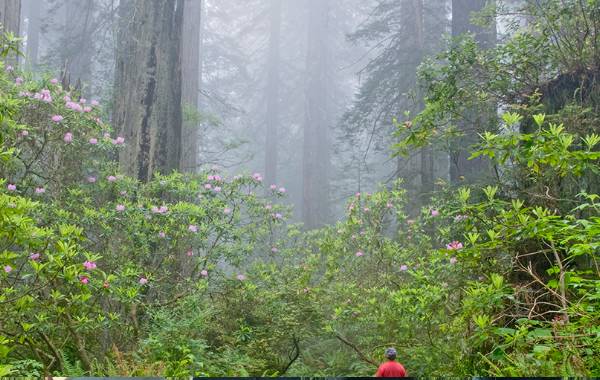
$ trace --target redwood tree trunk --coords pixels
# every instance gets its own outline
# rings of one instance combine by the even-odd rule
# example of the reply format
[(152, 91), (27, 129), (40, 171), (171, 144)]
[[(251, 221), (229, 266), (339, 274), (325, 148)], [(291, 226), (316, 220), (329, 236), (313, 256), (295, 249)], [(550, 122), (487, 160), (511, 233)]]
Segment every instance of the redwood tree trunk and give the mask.
[(62, 40), (63, 44), (63, 63), (66, 69), (66, 73), (69, 77), (69, 82), (73, 84), (86, 82), (89, 85), (84, 90), (84, 94), (88, 95), (92, 92), (89, 86), (92, 70), (92, 57), (95, 50), (92, 32), (94, 21), (94, 16), (95, 0), (66, 0), (64, 4), (64, 19)]
[(282, 9), (281, 0), (270, 0), (270, 27), (269, 44), (268, 67), (268, 74), (266, 92), (267, 103), (266, 112), (266, 128), (265, 151), (265, 178), (267, 184), (275, 184), (277, 180), (278, 148), (279, 100), (279, 95), (280, 75), (279, 70), (280, 64), (280, 44)]
[(126, 145), (119, 155), (124, 172), (143, 181), (150, 180), (155, 172), (166, 174), (180, 166), (182, 117), (181, 98), (181, 46), (183, 19), (183, 0), (161, 1), (129, 0), (122, 2), (121, 18), (120, 45), (117, 53), (113, 123), (117, 129), (126, 139)]
[[(185, 0), (184, 9), (183, 25), (182, 58), (182, 101), (183, 107), (189, 107), (193, 110), (197, 110), (198, 106), (199, 76), (200, 78), (200, 32), (202, 5), (202, 0)], [(199, 136), (198, 131), (199, 126), (194, 121), (185, 121), (183, 125), (182, 134), (182, 148), (180, 169), (183, 171), (193, 172), (198, 164), (198, 140)]]
[(3, 26), (5, 32), (12, 32), (14, 35), (19, 36), (20, 26), (21, 0), (0, 0), (0, 22)]
[[(451, 152), (451, 157), (450, 175), (451, 181), (455, 183), (463, 180), (472, 181), (484, 176), (489, 169), (486, 163), (481, 159), (477, 159), (469, 160), (469, 147), (478, 142), (478, 133), (484, 129), (490, 116), (490, 112), (495, 112), (495, 107), (491, 106), (489, 112), (483, 112), (475, 110), (467, 111), (467, 116), (470, 121), (469, 123), (463, 122), (459, 123), (459, 127), (464, 133), (458, 148)], [(496, 45), (496, 23), (486, 29), (472, 24), (470, 20), (473, 12), (481, 11), (488, 3), (493, 3), (493, 1), (487, 0), (452, 0), (452, 36), (456, 37), (464, 33), (473, 33), (477, 42), (481, 48), (490, 48)]]
[(328, 102), (329, 61), (328, 56), (328, 36), (329, 0), (309, 0), (308, 25), (308, 37), (306, 69), (307, 83), (305, 98), (305, 112), (303, 152), (303, 220), (306, 228), (315, 228), (327, 221), (329, 214), (329, 172), (330, 160)]
[(27, 56), (28, 62), (31, 68), (35, 68), (38, 62), (39, 48), (39, 41), (41, 24), (41, 20), (40, 16), (45, 7), (45, 2), (33, 0), (28, 0), (27, 15), (29, 21), (27, 27)]

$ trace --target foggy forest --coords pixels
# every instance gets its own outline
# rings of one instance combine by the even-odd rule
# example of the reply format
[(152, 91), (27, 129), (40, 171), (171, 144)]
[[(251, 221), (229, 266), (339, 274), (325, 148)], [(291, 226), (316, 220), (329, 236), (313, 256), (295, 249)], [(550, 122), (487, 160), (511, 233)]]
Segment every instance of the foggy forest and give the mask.
[(385, 368), (402, 368), (401, 376), (600, 376), (600, 0), (0, 0), (0, 376), (205, 376), (386, 376)]

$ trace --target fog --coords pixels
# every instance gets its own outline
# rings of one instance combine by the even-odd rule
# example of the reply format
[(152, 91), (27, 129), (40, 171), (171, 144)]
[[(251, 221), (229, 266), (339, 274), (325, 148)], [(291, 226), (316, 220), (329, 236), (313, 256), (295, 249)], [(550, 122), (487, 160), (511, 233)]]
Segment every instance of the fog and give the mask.
[[(417, 67), (445, 47), (449, 35), (458, 31), (450, 27), (453, 13), (449, 0), (172, 0), (154, 6), (133, 1), (98, 0), (22, 0), (21, 32), (24, 42), (23, 66), (38, 72), (60, 75), (62, 81), (81, 89), (84, 96), (101, 100), (106, 106), (106, 117), (127, 139), (137, 135), (132, 126), (140, 114), (130, 110), (144, 100), (136, 99), (145, 70), (147, 50), (157, 49), (156, 82), (166, 82), (158, 99), (162, 126), (181, 122), (181, 131), (173, 135), (165, 133), (159, 143), (165, 163), (179, 159), (177, 166), (185, 172), (217, 167), (230, 175), (260, 173), (267, 187), (285, 190), (287, 202), (294, 206), (294, 219), (311, 228), (332, 222), (343, 215), (346, 199), (357, 192), (369, 192), (402, 178), (415, 208), (432, 193), (437, 183), (451, 180), (451, 154), (440, 144), (399, 155), (397, 129), (423, 106), (417, 80)], [(483, 1), (462, 1), (462, 32), (470, 31), (469, 10), (482, 10)], [(152, 174), (135, 165), (124, 165), (142, 180)], [(126, 153), (120, 156), (122, 162), (133, 159)], [(164, 45), (155, 40), (164, 34)], [(153, 26), (143, 31), (145, 23)]]

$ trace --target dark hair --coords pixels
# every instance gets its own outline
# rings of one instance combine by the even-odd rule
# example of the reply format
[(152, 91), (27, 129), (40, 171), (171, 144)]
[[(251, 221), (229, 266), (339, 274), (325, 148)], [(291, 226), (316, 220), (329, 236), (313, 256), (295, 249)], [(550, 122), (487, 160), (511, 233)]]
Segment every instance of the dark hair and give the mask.
[(389, 360), (393, 360), (396, 358), (397, 354), (397, 352), (395, 348), (391, 347), (389, 348), (387, 348), (385, 352), (385, 357), (389, 359)]

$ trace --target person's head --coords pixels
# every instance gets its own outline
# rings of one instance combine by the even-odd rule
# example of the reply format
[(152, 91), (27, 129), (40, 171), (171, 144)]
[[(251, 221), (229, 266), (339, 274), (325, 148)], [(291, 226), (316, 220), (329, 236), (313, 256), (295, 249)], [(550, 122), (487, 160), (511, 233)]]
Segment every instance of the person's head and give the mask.
[(385, 357), (389, 360), (395, 360), (397, 355), (397, 352), (395, 348), (391, 347), (389, 348), (387, 348), (385, 352)]

